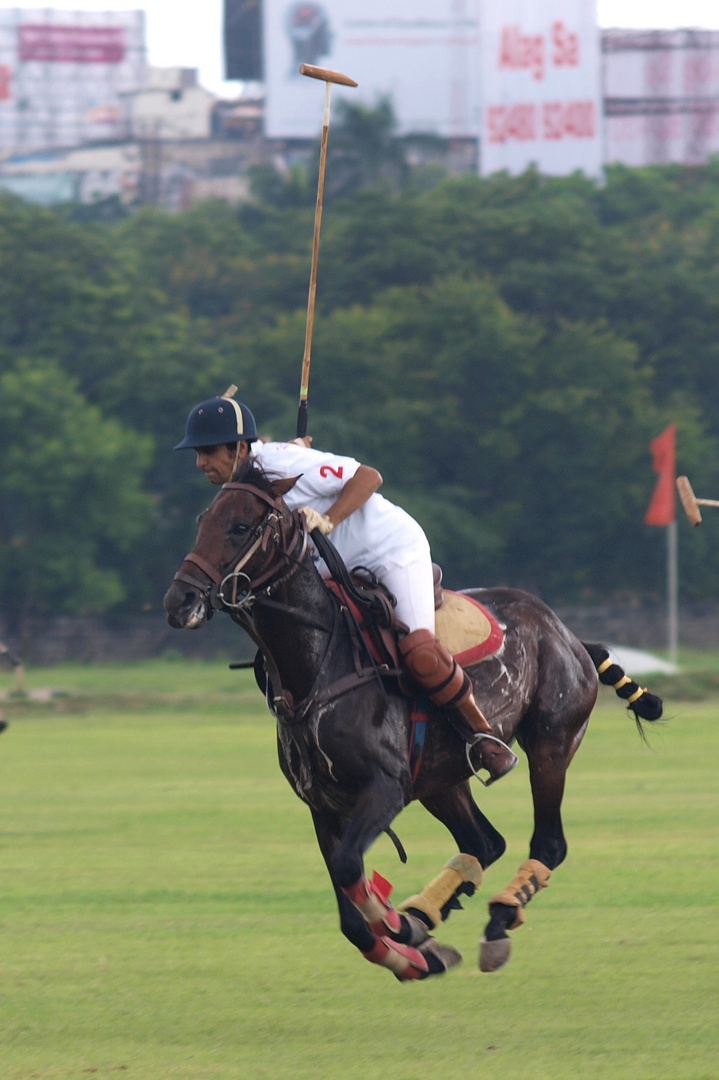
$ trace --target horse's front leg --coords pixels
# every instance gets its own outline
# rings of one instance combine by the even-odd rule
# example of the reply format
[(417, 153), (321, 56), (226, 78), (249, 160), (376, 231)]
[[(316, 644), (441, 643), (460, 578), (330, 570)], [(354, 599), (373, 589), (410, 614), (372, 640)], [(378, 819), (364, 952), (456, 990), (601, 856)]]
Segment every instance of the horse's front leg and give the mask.
[(340, 930), (352, 945), (364, 953), (372, 949), (375, 942), (375, 936), (369, 929), (362, 915), (335, 880), (333, 872), (333, 862), (342, 840), (345, 824), (338, 814), (328, 811), (322, 812), (312, 809), (313, 822), (319, 846), (328, 870), (336, 896), (340, 919)]
[(357, 944), (367, 960), (390, 969), (400, 981), (419, 979), (444, 972), (461, 958), (455, 951), (436, 943), (417, 920), (396, 910), (390, 901), (391, 887), (387, 881), (375, 872), (371, 880), (365, 876), (363, 854), (394, 819), (404, 806), (404, 795), (400, 782), (379, 771), (360, 792), (351, 817), (336, 851), (329, 861), (330, 873), (339, 898), (341, 894), (360, 915), (370, 936), (367, 944)]

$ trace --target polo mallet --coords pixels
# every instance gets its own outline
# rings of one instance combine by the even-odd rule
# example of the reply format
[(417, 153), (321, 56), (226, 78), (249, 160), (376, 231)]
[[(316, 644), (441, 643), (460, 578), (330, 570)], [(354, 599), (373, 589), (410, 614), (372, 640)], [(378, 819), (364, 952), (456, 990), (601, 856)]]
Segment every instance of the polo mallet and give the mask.
[(719, 507), (719, 500), (702, 499), (695, 496), (687, 476), (678, 476), (676, 482), (677, 487), (682, 504), (691, 525), (698, 526), (702, 521), (702, 516), (699, 507), (700, 505), (707, 506)]
[(317, 268), (323, 201), (325, 169), (330, 115), (331, 85), (334, 83), (346, 86), (357, 87), (358, 83), (350, 77), (339, 72), (302, 63), (299, 69), (300, 74), (324, 81), (326, 86), (323, 125), (321, 142), (317, 197), (315, 213), (313, 243), (304, 350), (301, 379), (297, 427), (297, 438), (306, 436), (308, 417), (308, 398), (312, 340), (316, 292)]

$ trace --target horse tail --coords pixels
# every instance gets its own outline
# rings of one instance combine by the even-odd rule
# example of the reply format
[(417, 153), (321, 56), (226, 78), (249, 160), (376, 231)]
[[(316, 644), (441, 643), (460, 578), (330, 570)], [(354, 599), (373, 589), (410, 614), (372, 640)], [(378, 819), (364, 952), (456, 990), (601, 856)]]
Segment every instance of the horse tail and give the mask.
[(619, 697), (627, 702), (627, 708), (632, 711), (640, 731), (642, 719), (653, 723), (661, 718), (663, 710), (662, 698), (648, 692), (647, 688), (642, 688), (624, 672), (621, 666), (611, 660), (608, 650), (603, 645), (581, 642), (597, 670), (598, 676), (602, 684), (612, 686)]

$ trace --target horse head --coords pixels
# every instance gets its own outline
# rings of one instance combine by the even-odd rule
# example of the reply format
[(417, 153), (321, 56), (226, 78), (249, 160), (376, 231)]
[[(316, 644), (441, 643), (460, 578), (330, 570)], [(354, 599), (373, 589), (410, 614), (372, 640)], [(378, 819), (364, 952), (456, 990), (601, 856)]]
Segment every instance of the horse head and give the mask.
[(198, 518), (198, 532), (195, 546), (182, 563), (163, 601), (169, 624), (178, 629), (196, 629), (204, 625), (216, 610), (232, 611), (251, 605), (258, 587), (268, 591), (286, 574), (288, 565), (293, 569), (304, 552), (306, 544), (306, 530), (303, 515), (289, 510), (282, 497), (295, 483), (296, 479), (271, 480), (251, 462), (222, 488), (211, 504)]

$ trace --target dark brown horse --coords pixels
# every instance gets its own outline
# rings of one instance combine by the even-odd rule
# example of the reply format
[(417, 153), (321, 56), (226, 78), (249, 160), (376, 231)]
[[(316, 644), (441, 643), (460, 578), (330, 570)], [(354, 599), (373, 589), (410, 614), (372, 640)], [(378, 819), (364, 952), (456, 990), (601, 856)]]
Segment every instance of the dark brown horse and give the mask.
[[(280, 765), (287, 779), (311, 811), (317, 838), (336, 893), (343, 934), (371, 961), (389, 967), (400, 980), (442, 973), (461, 958), (453, 948), (438, 945), (431, 934), (458, 905), (458, 897), (475, 893), (485, 869), (503, 854), (506, 842), (474, 803), (469, 781), (476, 764), (462, 739), (437, 713), (428, 722), (420, 766), (410, 763), (409, 743), (415, 733), (411, 702), (393, 677), (377, 672), (368, 661), (357, 676), (357, 651), (347, 611), (321, 580), (309, 553), (303, 515), (289, 510), (281, 497), (292, 482), (271, 482), (252, 465), (222, 490), (200, 518), (196, 545), (178, 572), (164, 600), (170, 625), (182, 629), (201, 627), (217, 608), (229, 611), (253, 636), (264, 659), (268, 702), (276, 714)], [(561, 813), (566, 771), (584, 735), (597, 693), (597, 673), (628, 701), (637, 718), (657, 719), (662, 703), (632, 683), (601, 646), (582, 645), (540, 599), (518, 590), (499, 588), (470, 591), (504, 626), (504, 644), (497, 654), (469, 669), (477, 700), (496, 734), (506, 742), (516, 740), (528, 758), (535, 823), (527, 858), (510, 884), (489, 901), (490, 918), (481, 943), (480, 967), (494, 971), (510, 958), (509, 931), (522, 924), (524, 907), (567, 855)], [(416, 799), (448, 829), (460, 849), (435, 880), (396, 909), (389, 901), (388, 884), (377, 874), (370, 882), (364, 875), (364, 853), (407, 804)]]

